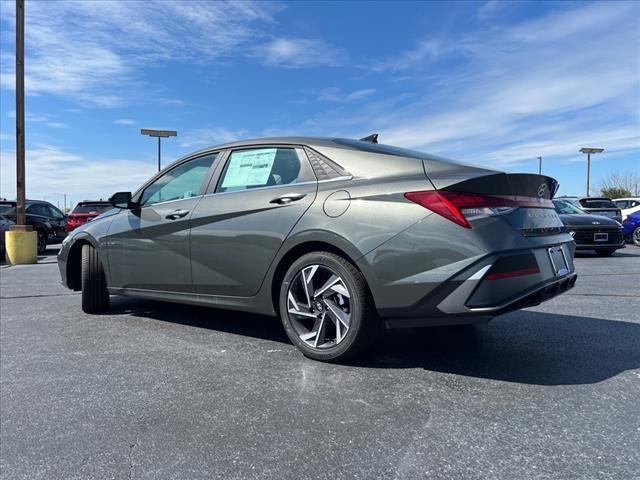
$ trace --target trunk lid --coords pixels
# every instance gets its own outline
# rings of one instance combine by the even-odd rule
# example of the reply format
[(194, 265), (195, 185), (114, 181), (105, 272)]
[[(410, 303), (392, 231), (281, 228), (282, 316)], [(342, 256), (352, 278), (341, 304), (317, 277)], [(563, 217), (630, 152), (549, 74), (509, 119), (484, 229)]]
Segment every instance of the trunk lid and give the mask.
[(424, 160), (425, 172), (436, 189), (451, 192), (480, 195), (507, 199), (518, 203), (520, 207), (501, 216), (524, 236), (554, 235), (565, 231), (564, 225), (555, 210), (551, 201), (559, 186), (557, 181), (551, 177), (536, 174), (499, 172), (487, 169), (432, 160)]

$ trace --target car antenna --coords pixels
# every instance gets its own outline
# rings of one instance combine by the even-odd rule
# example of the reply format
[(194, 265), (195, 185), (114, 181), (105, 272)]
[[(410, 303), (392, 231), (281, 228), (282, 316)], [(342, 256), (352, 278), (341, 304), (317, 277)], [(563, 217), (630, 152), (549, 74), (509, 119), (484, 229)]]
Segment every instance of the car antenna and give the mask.
[(368, 142), (376, 144), (378, 143), (378, 133), (375, 133), (360, 139), (360, 141)]

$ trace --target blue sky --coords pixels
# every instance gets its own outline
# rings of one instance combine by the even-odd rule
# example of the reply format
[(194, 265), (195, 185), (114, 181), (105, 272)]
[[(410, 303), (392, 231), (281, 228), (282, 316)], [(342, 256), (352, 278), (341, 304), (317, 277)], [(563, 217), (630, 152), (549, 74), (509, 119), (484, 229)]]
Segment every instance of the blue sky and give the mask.
[[(538, 156), (543, 156), (543, 172), (558, 179), (565, 194), (584, 194), (585, 162), (577, 150), (584, 145), (607, 148), (592, 163), (592, 186), (612, 170), (640, 172), (640, 2), (422, 2), (418, 3), (258, 2), (103, 2), (26, 2), (27, 195), (61, 203), (64, 192), (72, 202), (85, 198), (106, 197), (116, 190), (134, 189), (155, 172), (155, 142), (139, 135), (139, 128), (176, 128), (179, 137), (163, 142), (163, 164), (196, 149), (236, 139), (287, 134), (359, 137), (378, 131), (381, 141), (509, 171), (536, 171)], [(14, 1), (1, 1), (0, 6), (0, 148), (1, 172), (0, 196), (15, 197)]]

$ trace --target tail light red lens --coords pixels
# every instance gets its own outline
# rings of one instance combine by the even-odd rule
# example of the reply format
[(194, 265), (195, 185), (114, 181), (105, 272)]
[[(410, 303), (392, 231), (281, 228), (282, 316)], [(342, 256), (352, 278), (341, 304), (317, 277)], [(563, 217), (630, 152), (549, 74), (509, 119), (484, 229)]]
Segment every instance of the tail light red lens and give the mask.
[(465, 228), (471, 228), (470, 220), (507, 213), (519, 207), (546, 208), (554, 208), (551, 200), (527, 197), (509, 196), (491, 196), (478, 194), (431, 190), (405, 193), (407, 199), (424, 207), (444, 217)]

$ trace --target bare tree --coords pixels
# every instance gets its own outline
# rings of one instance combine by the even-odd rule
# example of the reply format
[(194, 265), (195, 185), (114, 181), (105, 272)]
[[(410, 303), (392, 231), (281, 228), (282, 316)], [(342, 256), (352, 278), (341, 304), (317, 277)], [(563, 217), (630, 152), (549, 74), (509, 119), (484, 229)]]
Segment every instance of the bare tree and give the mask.
[(602, 179), (599, 184), (599, 192), (601, 196), (611, 198), (630, 197), (634, 195), (637, 196), (640, 188), (640, 176), (637, 172), (628, 171), (622, 172), (614, 171)]

